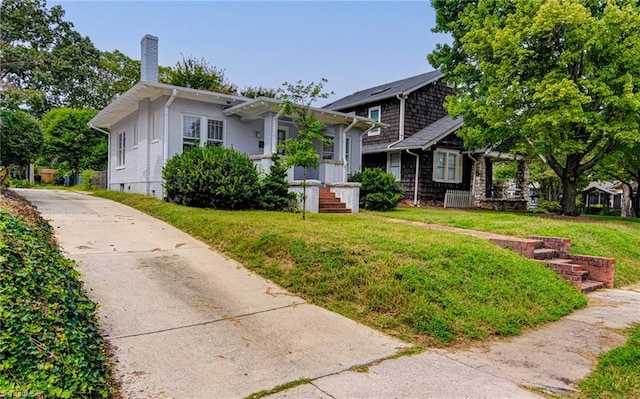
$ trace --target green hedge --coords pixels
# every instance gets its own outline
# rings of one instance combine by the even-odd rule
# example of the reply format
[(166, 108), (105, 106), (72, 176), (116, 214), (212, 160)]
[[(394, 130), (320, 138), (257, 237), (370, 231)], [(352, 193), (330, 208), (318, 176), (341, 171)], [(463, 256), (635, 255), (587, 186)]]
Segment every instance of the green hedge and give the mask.
[(4, 210), (0, 211), (0, 397), (51, 398), (106, 398), (112, 394), (112, 376), (103, 341), (96, 327), (95, 311), (97, 307), (86, 296), (73, 262), (63, 256), (52, 238), (52, 229), (39, 215), (34, 227)]

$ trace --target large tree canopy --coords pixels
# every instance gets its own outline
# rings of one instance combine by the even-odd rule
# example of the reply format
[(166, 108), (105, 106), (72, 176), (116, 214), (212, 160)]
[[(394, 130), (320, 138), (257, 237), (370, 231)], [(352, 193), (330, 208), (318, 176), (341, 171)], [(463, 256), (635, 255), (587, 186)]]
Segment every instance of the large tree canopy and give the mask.
[(87, 124), (96, 114), (96, 110), (84, 109), (57, 108), (50, 111), (42, 117), (42, 127), (44, 134), (44, 157), (49, 165), (60, 167), (76, 172), (85, 169), (101, 170), (106, 168), (107, 162), (107, 136), (90, 128)]
[(27, 112), (19, 110), (0, 110), (0, 185), (4, 186), (8, 177), (8, 172), (11, 166), (25, 166), (35, 161), (40, 152), (43, 134), (39, 122)]
[(632, 145), (640, 140), (639, 128), (640, 110), (640, 9), (635, 1), (614, 1), (606, 3), (583, 0), (540, 0), (530, 1), (480, 0), (468, 2), (439, 0), (432, 2), (437, 12), (437, 31), (452, 32), (454, 44), (440, 46), (428, 57), (433, 66), (441, 68), (456, 88), (456, 94), (447, 101), (446, 108), (453, 116), (464, 116), (465, 126), (460, 132), (469, 147), (491, 146), (503, 150), (543, 156), (563, 183), (562, 209), (565, 214), (577, 214), (576, 201), (578, 177), (593, 167), (607, 154), (618, 148)]
[(166, 70), (161, 80), (169, 84), (184, 87), (212, 91), (220, 93), (233, 94), (237, 94), (237, 86), (229, 82), (226, 78), (223, 70), (209, 64), (204, 58), (199, 60), (193, 57), (188, 57), (176, 63), (175, 67)]
[(45, 0), (4, 0), (0, 8), (0, 83), (0, 107), (7, 109), (28, 109), (33, 115), (40, 116), (52, 107), (62, 106), (79, 107), (85, 106), (90, 90), (90, 82), (98, 64), (99, 53), (90, 40), (73, 30), (73, 24), (63, 20), (64, 11), (59, 5), (47, 10)]

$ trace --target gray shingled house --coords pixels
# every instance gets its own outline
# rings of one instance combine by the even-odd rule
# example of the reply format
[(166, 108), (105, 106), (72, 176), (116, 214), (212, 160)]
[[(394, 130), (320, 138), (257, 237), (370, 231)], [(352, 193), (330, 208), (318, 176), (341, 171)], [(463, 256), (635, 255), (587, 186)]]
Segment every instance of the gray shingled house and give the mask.
[(442, 82), (443, 74), (438, 70), (380, 85), (357, 92), (326, 105), (325, 108), (346, 113), (350, 113), (384, 123), (389, 126), (369, 130), (363, 137), (363, 168), (379, 167), (395, 175), (405, 191), (405, 198), (417, 203), (443, 203), (447, 190), (472, 191), (472, 170), (476, 161), (471, 156), (467, 155), (461, 139), (455, 133), (463, 124), (462, 119), (453, 119), (448, 115), (443, 106), (446, 96), (453, 93), (452, 89)]

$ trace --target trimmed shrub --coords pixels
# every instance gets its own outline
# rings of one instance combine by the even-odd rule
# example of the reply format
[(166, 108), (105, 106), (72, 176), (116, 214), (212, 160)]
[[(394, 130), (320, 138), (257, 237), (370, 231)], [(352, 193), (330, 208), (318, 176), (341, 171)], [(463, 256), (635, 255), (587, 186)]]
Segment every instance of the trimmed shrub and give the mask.
[(556, 201), (550, 201), (538, 199), (536, 202), (539, 210), (545, 212), (551, 212), (556, 213), (560, 212), (562, 208), (561, 207), (560, 203)]
[(289, 192), (289, 184), (286, 179), (287, 173), (287, 167), (281, 161), (280, 157), (275, 153), (271, 158), (273, 162), (270, 168), (270, 173), (261, 181), (261, 191), (259, 199), (261, 209), (272, 211), (282, 211), (293, 210), (295, 201), (295, 193)]
[(404, 193), (400, 185), (396, 180), (394, 175), (385, 172), (377, 167), (373, 169), (365, 169), (361, 175), (360, 202), (361, 207), (368, 210), (387, 211), (394, 209), (403, 197)]
[(182, 153), (171, 158), (166, 164), (163, 169), (164, 186), (166, 195), (165, 200), (189, 206), (230, 210), (251, 209), (256, 207), (260, 187), (258, 173), (252, 160), (245, 154), (234, 149), (217, 146), (207, 146), (188, 149)]

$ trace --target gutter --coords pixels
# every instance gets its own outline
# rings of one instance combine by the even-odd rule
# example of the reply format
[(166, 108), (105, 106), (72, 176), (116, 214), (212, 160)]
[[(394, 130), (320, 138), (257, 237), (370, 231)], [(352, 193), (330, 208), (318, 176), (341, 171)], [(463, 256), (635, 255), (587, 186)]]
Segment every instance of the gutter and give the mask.
[(415, 174), (414, 191), (414, 195), (413, 204), (414, 206), (418, 206), (418, 199), (419, 177), (419, 155), (415, 153), (411, 152), (411, 150), (407, 149), (407, 153), (416, 157), (416, 164), (415, 168), (416, 170)]
[(91, 128), (102, 133), (106, 134), (108, 139), (108, 144), (107, 149), (108, 147), (107, 168), (107, 190), (111, 189), (110, 188), (110, 178), (111, 172), (110, 174), (111, 158), (111, 147), (110, 132), (95, 126), (90, 122), (89, 121), (88, 126)]

